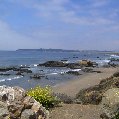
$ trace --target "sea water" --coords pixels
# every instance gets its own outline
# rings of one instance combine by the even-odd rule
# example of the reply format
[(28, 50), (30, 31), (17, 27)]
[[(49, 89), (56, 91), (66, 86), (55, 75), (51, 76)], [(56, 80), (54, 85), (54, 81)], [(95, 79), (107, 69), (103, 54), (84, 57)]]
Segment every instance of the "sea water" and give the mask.
[[(107, 59), (111, 56), (105, 53), (95, 52), (88, 51), (76, 52), (69, 52), (49, 51), (0, 51), (0, 67), (19, 66), (28, 66), (31, 71), (32, 69), (33, 73), (39, 73), (46, 76), (41, 79), (32, 79), (30, 78), (30, 74), (23, 76), (17, 76), (14, 74), (7, 76), (0, 75), (0, 85), (19, 86), (20, 86), (26, 89), (33, 87), (37, 85), (43, 86), (50, 85), (55, 85), (59, 83), (64, 82), (68, 80), (74, 80), (72, 79), (76, 76), (66, 74), (64, 73), (71, 70), (71, 69), (59, 67), (60, 68), (44, 67), (38, 67), (37, 65), (44, 62), (53, 60), (57, 61), (66, 60), (69, 62), (76, 62), (83, 59), (86, 59), (97, 62), (99, 65), (103, 65), (108, 63), (110, 60)], [(79, 71), (82, 69), (77, 69), (73, 71)], [(8, 71), (7, 73), (9, 73)]]

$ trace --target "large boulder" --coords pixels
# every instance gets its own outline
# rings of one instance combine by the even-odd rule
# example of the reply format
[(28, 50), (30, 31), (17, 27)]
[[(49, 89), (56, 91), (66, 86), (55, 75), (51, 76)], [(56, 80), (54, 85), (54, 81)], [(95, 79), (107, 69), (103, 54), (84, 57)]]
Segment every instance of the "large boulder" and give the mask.
[(107, 90), (104, 94), (102, 100), (101, 105), (100, 103), (101, 108), (106, 116), (107, 117), (110, 119), (114, 118), (115, 116), (115, 115), (119, 114), (119, 88), (114, 88)]
[(19, 87), (14, 87), (0, 86), (0, 119), (4, 119), (8, 118), (13, 119), (48, 119), (49, 113), (41, 104), (31, 97), (26, 95), (26, 94), (25, 90)]

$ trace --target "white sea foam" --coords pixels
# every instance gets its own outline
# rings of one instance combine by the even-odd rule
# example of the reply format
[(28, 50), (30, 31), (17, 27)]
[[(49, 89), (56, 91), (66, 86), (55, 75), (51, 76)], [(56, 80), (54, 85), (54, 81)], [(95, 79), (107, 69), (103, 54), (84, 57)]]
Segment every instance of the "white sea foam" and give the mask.
[(57, 75), (59, 73), (53, 72), (55, 73), (46, 74), (49, 75)]
[(108, 65), (108, 63), (111, 61), (106, 59), (104, 60), (97, 60), (96, 62), (99, 66)]
[(81, 69), (74, 69), (71, 71), (81, 71)]
[(18, 79), (24, 77), (22, 76), (18, 76), (16, 77), (5, 79), (0, 80), (0, 82), (9, 81), (14, 79)]
[(38, 64), (34, 64), (34, 67), (37, 67)]
[(59, 73), (62, 74), (67, 73), (64, 71), (62, 72)]
[(31, 64), (30, 67), (37, 67), (39, 65), (37, 64)]
[(118, 58), (119, 60), (119, 56), (117, 55), (111, 55), (111, 58)]

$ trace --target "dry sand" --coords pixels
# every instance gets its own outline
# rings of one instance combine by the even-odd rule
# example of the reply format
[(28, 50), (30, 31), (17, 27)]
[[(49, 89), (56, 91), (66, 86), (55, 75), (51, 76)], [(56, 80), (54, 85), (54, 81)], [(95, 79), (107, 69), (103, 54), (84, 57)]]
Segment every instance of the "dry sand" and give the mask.
[[(99, 68), (96, 70), (102, 71), (102, 73), (88, 73), (84, 75), (80, 76), (80, 78), (78, 79), (72, 80), (67, 82), (63, 84), (58, 85), (54, 87), (53, 88), (54, 92), (59, 93), (64, 93), (70, 96), (74, 97), (79, 91), (79, 90), (90, 87), (91, 86), (98, 85), (101, 80), (111, 76), (114, 73), (119, 69), (117, 68)], [(50, 119), (100, 119), (101, 110), (100, 109), (98, 105), (89, 105), (73, 104), (63, 104), (62, 107), (57, 107), (50, 111)]]
[(83, 75), (76, 79), (72, 80), (69, 81), (62, 84), (56, 85), (57, 86), (53, 87), (53, 91), (57, 93), (65, 93), (70, 96), (74, 96), (73, 97), (79, 92), (79, 90), (90, 87), (91, 86), (93, 86), (99, 84), (99, 83), (101, 80), (111, 76), (114, 73), (119, 69), (117, 68), (96, 68), (98, 69), (94, 69), (100, 71), (103, 73), (95, 73), (97, 72), (93, 73), (87, 73)]

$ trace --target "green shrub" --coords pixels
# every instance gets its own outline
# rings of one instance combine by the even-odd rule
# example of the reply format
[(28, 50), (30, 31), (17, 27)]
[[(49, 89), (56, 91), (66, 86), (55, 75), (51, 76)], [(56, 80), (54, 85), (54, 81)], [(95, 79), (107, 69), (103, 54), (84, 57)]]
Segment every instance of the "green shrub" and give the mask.
[(52, 94), (58, 98), (60, 102), (67, 104), (71, 104), (74, 103), (75, 99), (74, 101), (74, 98), (67, 95), (63, 93), (54, 93)]
[(29, 90), (27, 93), (27, 95), (32, 97), (37, 101), (43, 105), (44, 107), (48, 108), (53, 107), (60, 102), (58, 101), (57, 97), (52, 95), (52, 91), (50, 87), (47, 87), (43, 88), (39, 86), (38, 86), (34, 88)]

